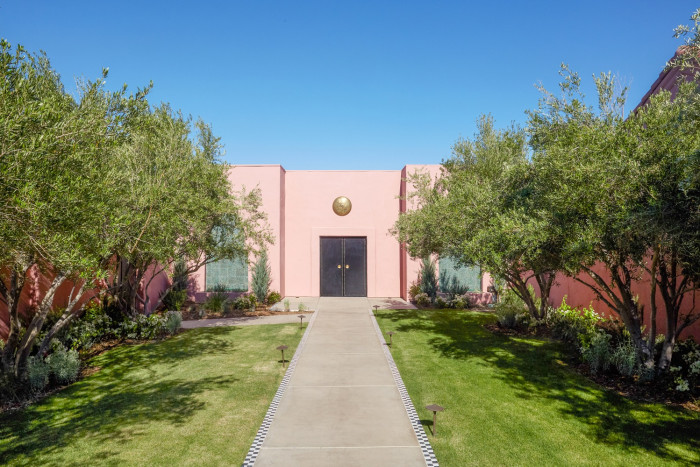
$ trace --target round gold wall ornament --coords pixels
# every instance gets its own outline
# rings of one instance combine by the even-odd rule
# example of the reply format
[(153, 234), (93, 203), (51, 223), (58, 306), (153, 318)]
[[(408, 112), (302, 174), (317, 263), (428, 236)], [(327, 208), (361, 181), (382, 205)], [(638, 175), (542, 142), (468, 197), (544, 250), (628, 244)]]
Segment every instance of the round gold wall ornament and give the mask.
[(344, 196), (340, 196), (335, 199), (332, 206), (333, 210), (337, 215), (341, 216), (345, 216), (351, 211), (352, 207), (352, 203), (348, 198)]

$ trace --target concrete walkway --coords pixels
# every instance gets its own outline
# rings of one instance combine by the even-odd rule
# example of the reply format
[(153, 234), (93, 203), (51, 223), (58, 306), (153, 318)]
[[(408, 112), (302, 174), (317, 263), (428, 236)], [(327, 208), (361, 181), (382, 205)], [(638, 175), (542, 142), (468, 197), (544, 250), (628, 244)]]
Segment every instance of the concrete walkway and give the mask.
[(370, 312), (372, 304), (367, 298), (324, 298), (319, 300), (315, 317), (302, 345), (290, 378), (283, 381), (282, 394), (266, 433), (251, 450), (259, 451), (254, 466), (378, 466), (382, 465), (425, 466), (426, 461), (383, 348)]

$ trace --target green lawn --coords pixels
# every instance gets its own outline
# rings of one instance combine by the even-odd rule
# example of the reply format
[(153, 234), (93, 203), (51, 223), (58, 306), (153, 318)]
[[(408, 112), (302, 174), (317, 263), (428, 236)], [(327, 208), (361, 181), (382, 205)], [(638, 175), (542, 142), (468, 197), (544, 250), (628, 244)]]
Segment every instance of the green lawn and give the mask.
[(432, 413), (423, 408), (434, 402), (447, 408), (438, 417), (438, 438), (428, 435), (442, 466), (484, 465), (659, 465), (700, 463), (700, 414), (662, 405), (633, 402), (601, 388), (567, 367), (564, 348), (559, 344), (532, 338), (511, 338), (494, 334), (484, 328), (483, 324), (495, 321), (492, 315), (483, 313), (446, 311), (381, 311), (376, 313), (382, 332), (394, 331), (392, 353), (426, 431), (432, 423)]
[(278, 345), (287, 343), (286, 359), (291, 358), (302, 334), (298, 324), (237, 327), (225, 327), (191, 330), (160, 343), (118, 347), (95, 358), (91, 363), (102, 370), (22, 412), (0, 415), (0, 464), (21, 465), (241, 465), (258, 428), (283, 376)]

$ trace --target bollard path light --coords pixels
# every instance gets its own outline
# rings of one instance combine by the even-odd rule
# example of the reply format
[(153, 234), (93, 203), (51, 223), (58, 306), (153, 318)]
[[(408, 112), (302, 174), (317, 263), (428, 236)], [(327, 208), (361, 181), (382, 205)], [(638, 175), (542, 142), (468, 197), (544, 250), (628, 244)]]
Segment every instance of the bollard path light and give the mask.
[(389, 335), (390, 341), (388, 345), (391, 346), (392, 346), (393, 342), (392, 337), (395, 333), (396, 332), (390, 331), (387, 334)]
[(303, 329), (303, 320), (305, 317), (305, 315), (298, 315), (298, 316), (300, 319), (300, 329)]
[(379, 306), (380, 305), (374, 305), (373, 307), (376, 313), (377, 309), (378, 311)]
[(284, 350), (285, 350), (289, 347), (286, 345), (282, 345), (277, 347), (277, 350), (280, 350), (282, 355), (282, 364), (283, 368), (285, 367)]
[(425, 408), (433, 412), (433, 436), (436, 436), (437, 434), (436, 416), (437, 412), (440, 412), (444, 410), (444, 408), (436, 404), (432, 404), (425, 407)]

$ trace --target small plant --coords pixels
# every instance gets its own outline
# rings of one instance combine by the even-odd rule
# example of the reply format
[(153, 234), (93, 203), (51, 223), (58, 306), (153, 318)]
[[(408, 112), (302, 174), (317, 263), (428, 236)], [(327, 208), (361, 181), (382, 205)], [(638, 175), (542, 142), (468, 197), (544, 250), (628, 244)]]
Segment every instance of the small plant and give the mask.
[(306, 311), (306, 307), (303, 302), (300, 302), (298, 306), (298, 310), (299, 312), (303, 312)]
[(164, 326), (167, 331), (167, 333), (171, 335), (176, 333), (180, 328), (182, 321), (182, 316), (180, 312), (175, 310), (171, 310), (166, 313)]
[(621, 375), (628, 376), (635, 375), (638, 364), (638, 358), (636, 349), (630, 339), (625, 339), (613, 350), (611, 357), (611, 363)]
[(206, 300), (203, 305), (204, 309), (212, 313), (222, 313), (224, 309), (225, 304), (228, 299), (227, 289), (223, 284), (219, 284), (212, 288), (212, 292)]
[(271, 281), (271, 270), (268, 261), (267, 250), (263, 248), (254, 267), (251, 279), (251, 287), (258, 303), (264, 303), (267, 298)]
[(593, 333), (588, 342), (582, 342), (582, 357), (585, 362), (589, 364), (592, 373), (597, 373), (600, 371), (605, 371), (610, 367), (611, 361), (611, 349), (610, 344), (611, 336), (605, 332), (598, 330)]
[(442, 297), (438, 296), (435, 301), (435, 304), (437, 308), (441, 309), (448, 308), (448, 302)]
[(289, 299), (285, 299), (284, 302), (284, 310), (285, 312), (289, 312), (290, 310), (290, 301)]
[(31, 390), (35, 392), (39, 392), (47, 386), (49, 381), (50, 369), (49, 364), (40, 356), (31, 356), (27, 362), (27, 375)]
[(422, 292), (428, 295), (431, 303), (435, 301), (438, 289), (438, 280), (436, 276), (436, 269), (435, 264), (430, 257), (422, 258), (421, 268), (419, 276), (420, 280), (420, 288)]
[(460, 309), (464, 309), (469, 308), (469, 302), (468, 297), (462, 296), (457, 296), (451, 300), (449, 304), (450, 308)]
[(273, 305), (279, 302), (282, 298), (280, 293), (276, 291), (271, 291), (267, 296), (266, 303), (269, 305)]
[(502, 328), (511, 329), (518, 327), (518, 318), (523, 312), (524, 307), (522, 304), (503, 302), (504, 301), (498, 303), (494, 306), (494, 310), (497, 317), (498, 323)]
[(163, 299), (163, 304), (167, 310), (181, 310), (187, 298), (187, 292), (188, 272), (186, 264), (184, 261), (180, 260), (175, 263), (173, 270), (173, 276), (171, 289), (167, 293)]
[(114, 337), (114, 329), (116, 324), (107, 314), (102, 306), (98, 302), (94, 301), (87, 304), (84, 309), (82, 317), (75, 319), (66, 331), (63, 337), (63, 341), (67, 347), (78, 350), (90, 348), (97, 342)]
[(413, 282), (410, 287), (409, 289), (408, 296), (409, 294), (409, 299), (411, 302), (415, 302), (415, 299), (417, 295), (421, 293), (421, 290), (420, 285), (415, 282)]
[(46, 360), (50, 368), (51, 374), (58, 384), (67, 384), (76, 380), (79, 372), (80, 362), (77, 351), (72, 349), (67, 351), (63, 346), (53, 353), (48, 356)]
[(594, 311), (592, 307), (581, 309), (573, 308), (566, 303), (566, 297), (564, 297), (559, 308), (550, 310), (547, 317), (547, 321), (554, 336), (567, 342), (576, 343), (583, 347), (587, 345), (595, 332), (596, 326), (604, 320)]
[(431, 305), (431, 301), (430, 298), (427, 293), (421, 292), (415, 296), (416, 305), (420, 307), (427, 307)]

